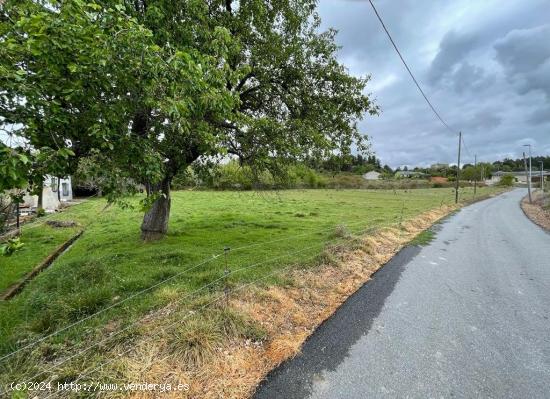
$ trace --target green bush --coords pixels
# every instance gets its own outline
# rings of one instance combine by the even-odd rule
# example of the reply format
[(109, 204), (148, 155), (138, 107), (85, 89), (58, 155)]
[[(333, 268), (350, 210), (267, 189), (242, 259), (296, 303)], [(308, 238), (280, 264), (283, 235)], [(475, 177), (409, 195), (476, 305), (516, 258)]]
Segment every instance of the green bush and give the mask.
[(256, 170), (246, 165), (240, 165), (238, 161), (233, 160), (225, 164), (217, 165), (201, 166), (196, 169), (191, 167), (179, 173), (174, 179), (171, 186), (175, 190), (179, 190), (191, 187), (199, 187), (220, 190), (240, 190), (263, 189), (318, 188), (323, 188), (327, 186), (327, 178), (314, 170), (302, 164), (291, 165), (274, 174), (267, 170)]
[(172, 181), (172, 189), (177, 190), (181, 190), (186, 188), (195, 187), (201, 185), (202, 183), (200, 179), (193, 169), (192, 167), (188, 167), (179, 171), (174, 177)]
[(515, 180), (514, 176), (510, 175), (506, 175), (502, 176), (498, 184), (500, 186), (506, 187), (510, 187), (514, 185)]
[(8, 239), (8, 241), (4, 244), (0, 246), (0, 255), (5, 256), (10, 256), (15, 252), (21, 249), (25, 244), (21, 242), (19, 237), (14, 238)]

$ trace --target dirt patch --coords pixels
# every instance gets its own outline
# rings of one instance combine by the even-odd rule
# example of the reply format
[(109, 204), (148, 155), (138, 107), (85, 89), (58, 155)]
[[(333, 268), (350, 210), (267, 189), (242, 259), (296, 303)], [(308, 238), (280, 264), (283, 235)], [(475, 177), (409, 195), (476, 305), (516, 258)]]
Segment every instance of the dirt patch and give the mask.
[(78, 226), (78, 223), (74, 221), (69, 221), (49, 220), (45, 222), (48, 226), (56, 228), (67, 228), (74, 227)]
[(550, 200), (548, 194), (544, 194), (538, 190), (537, 192), (533, 193), (533, 202), (534, 203), (530, 204), (527, 196), (521, 201), (521, 206), (524, 212), (528, 218), (541, 227), (547, 231), (550, 231), (550, 208), (548, 208)]
[[(142, 341), (138, 340), (131, 354), (121, 356), (114, 366), (118, 380), (131, 381), (143, 381), (176, 385), (180, 383), (189, 384), (189, 391), (164, 393), (162, 398), (249, 398), (268, 372), (284, 361), (298, 354), (302, 345), (309, 335), (325, 320), (352, 294), (368, 281), (373, 273), (392, 258), (399, 249), (428, 227), (457, 208), (453, 206), (443, 206), (438, 209), (423, 214), (398, 226), (384, 229), (354, 239), (351, 245), (326, 247), (328, 261), (312, 269), (291, 270), (283, 275), (289, 283), (283, 286), (253, 286), (231, 297), (228, 305), (231, 310), (251, 320), (266, 333), (263, 339), (237, 338), (218, 342), (208, 358), (199, 364), (190, 364), (180, 355), (169, 348), (170, 337), (169, 332), (152, 341), (148, 337), (148, 329), (143, 336)], [(133, 392), (131, 398), (152, 398), (158, 396), (151, 392)], [(150, 323), (151, 333), (158, 329), (158, 323)]]

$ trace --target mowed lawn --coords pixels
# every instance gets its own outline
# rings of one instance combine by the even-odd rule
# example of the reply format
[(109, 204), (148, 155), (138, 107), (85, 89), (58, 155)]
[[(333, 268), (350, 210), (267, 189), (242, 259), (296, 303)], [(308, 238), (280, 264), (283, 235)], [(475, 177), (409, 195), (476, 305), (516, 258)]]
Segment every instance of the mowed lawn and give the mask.
[[(174, 192), (169, 232), (166, 238), (158, 242), (144, 243), (138, 239), (142, 213), (134, 209), (123, 209), (115, 205), (105, 209), (105, 200), (90, 200), (47, 218), (77, 221), (81, 227), (69, 229), (53, 228), (35, 224), (23, 229), (24, 248), (10, 257), (0, 258), (0, 289), (7, 287), (34, 267), (56, 247), (81, 228), (86, 228), (83, 236), (49, 268), (34, 279), (12, 300), (0, 302), (0, 357), (112, 305), (116, 305), (105, 312), (40, 343), (37, 347), (0, 362), (0, 375), (5, 366), (13, 377), (15, 360), (40, 363), (47, 356), (48, 361), (68, 354), (62, 349), (99, 340), (104, 332), (100, 327), (116, 321), (116, 325), (123, 325), (223, 276), (225, 266), (224, 247), (232, 248), (227, 257), (229, 270), (249, 267), (228, 277), (230, 286), (253, 281), (289, 264), (309, 265), (328, 242), (335, 239), (335, 226), (344, 225), (352, 232), (358, 233), (370, 228), (397, 223), (402, 212), (404, 219), (454, 201), (454, 193), (450, 188), (407, 190), (294, 190), (274, 192), (232, 192), (186, 191)], [(155, 284), (159, 285), (117, 306), (118, 302)], [(472, 199), (472, 189), (464, 189), (460, 191), (464, 199)], [(209, 287), (206, 292), (222, 290), (224, 285), (220, 282)], [(477, 189), (480, 195), (498, 191), (494, 188)]]

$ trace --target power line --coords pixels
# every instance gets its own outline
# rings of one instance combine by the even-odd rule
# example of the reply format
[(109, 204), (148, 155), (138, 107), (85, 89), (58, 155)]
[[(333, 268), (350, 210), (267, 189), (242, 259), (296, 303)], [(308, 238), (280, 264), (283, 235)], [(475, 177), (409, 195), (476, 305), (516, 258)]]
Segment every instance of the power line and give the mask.
[(372, 0), (368, 0), (373, 9), (377, 17), (398, 55), (412, 79), (416, 86), (431, 109), (436, 116), (447, 129), (454, 134), (458, 134), (455, 130), (450, 127), (440, 115), (430, 101), (418, 82), (405, 60), (392, 37), (385, 25)]
[(462, 136), (462, 142), (464, 147), (470, 158), (474, 158), (474, 157), (470, 151), (464, 139), (464, 136)]

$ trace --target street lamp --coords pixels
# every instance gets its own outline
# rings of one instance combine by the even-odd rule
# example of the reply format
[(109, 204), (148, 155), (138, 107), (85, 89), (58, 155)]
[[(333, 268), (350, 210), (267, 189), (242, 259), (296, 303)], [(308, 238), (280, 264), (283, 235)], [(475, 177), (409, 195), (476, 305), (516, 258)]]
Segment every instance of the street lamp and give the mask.
[(540, 165), (540, 191), (543, 191), (544, 193), (544, 163), (543, 161), (539, 161)]
[(531, 144), (526, 144), (522, 146), (530, 147), (529, 148), (529, 161), (528, 180), (528, 186), (529, 202), (532, 203), (531, 192), (531, 150)]

